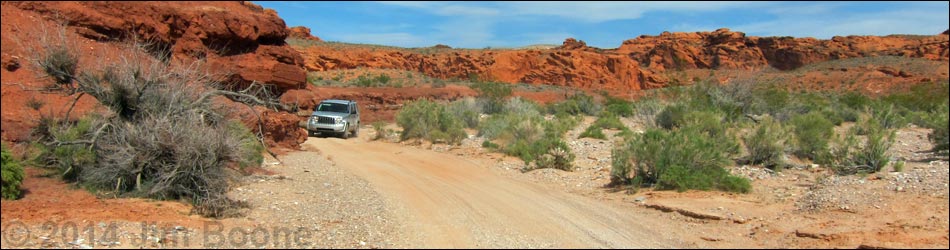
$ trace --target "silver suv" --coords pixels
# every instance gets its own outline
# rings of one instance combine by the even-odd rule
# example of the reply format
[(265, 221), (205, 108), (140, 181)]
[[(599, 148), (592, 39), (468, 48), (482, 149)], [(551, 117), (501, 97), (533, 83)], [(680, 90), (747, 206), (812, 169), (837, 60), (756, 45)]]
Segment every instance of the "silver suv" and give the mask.
[(310, 135), (315, 135), (318, 133), (332, 133), (337, 134), (344, 139), (348, 138), (348, 132), (352, 132), (352, 137), (358, 134), (360, 119), (358, 107), (356, 101), (342, 100), (324, 100), (316, 107), (307, 124), (307, 129)]

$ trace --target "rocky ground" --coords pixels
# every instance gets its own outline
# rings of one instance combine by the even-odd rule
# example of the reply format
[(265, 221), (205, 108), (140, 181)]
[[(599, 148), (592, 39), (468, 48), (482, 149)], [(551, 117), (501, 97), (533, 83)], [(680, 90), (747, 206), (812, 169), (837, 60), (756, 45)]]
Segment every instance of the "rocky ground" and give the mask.
[[(266, 160), (259, 174), (242, 177), (229, 194), (233, 199), (247, 202), (249, 206), (241, 217), (216, 220), (189, 215), (190, 206), (177, 202), (161, 202), (136, 199), (99, 199), (82, 190), (74, 190), (55, 180), (45, 177), (37, 170), (28, 178), (26, 199), (3, 202), (3, 248), (258, 248), (396, 248), (407, 247), (394, 215), (366, 182), (339, 168), (318, 152), (301, 151), (282, 156), (280, 162), (273, 159)], [(132, 211), (125, 214), (102, 212), (107, 210)], [(66, 194), (55, 194), (56, 189), (67, 189)], [(84, 207), (79, 211), (69, 211), (77, 206)]]
[[(480, 147), (482, 138), (471, 136), (458, 147), (420, 143), (402, 143), (419, 147), (482, 159), (497, 172), (513, 178), (556, 186), (573, 193), (606, 200), (626, 201), (631, 209), (660, 211), (670, 215), (671, 220), (699, 233), (694, 243), (703, 247), (757, 247), (776, 248), (799, 247), (850, 247), (945, 248), (949, 243), (950, 228), (946, 223), (950, 218), (948, 204), (950, 165), (945, 157), (940, 157), (928, 152), (932, 145), (927, 139), (928, 129), (911, 126), (897, 131), (896, 140), (889, 152), (894, 160), (905, 161), (904, 169), (900, 173), (889, 167), (886, 171), (868, 175), (839, 176), (822, 167), (792, 159), (797, 166), (777, 172), (758, 166), (734, 166), (729, 169), (732, 173), (752, 179), (753, 191), (748, 194), (733, 194), (711, 191), (658, 191), (646, 188), (633, 195), (622, 189), (608, 188), (610, 168), (610, 151), (619, 131), (605, 130), (608, 140), (576, 137), (596, 119), (587, 116), (580, 125), (564, 136), (575, 155), (575, 170), (571, 172), (552, 169), (541, 169), (522, 173), (524, 164), (520, 159), (490, 152)], [(636, 119), (622, 118), (622, 122), (633, 131), (641, 131), (646, 127)], [(841, 133), (852, 125), (847, 123), (835, 130)]]
[[(595, 118), (587, 116), (579, 126), (567, 134), (568, 143), (577, 156), (575, 172), (547, 169), (522, 172), (523, 162), (519, 159), (487, 151), (480, 147), (482, 139), (471, 134), (460, 146), (414, 142), (395, 142), (395, 132), (379, 142), (368, 142), (376, 133), (368, 126), (362, 127), (362, 136), (351, 140), (425, 149), (471, 160), (480, 171), (527, 183), (534, 183), (604, 202), (642, 216), (670, 235), (679, 235), (673, 241), (684, 247), (717, 248), (748, 247), (779, 248), (843, 247), (944, 248), (948, 246), (948, 178), (950, 171), (947, 160), (925, 152), (931, 146), (926, 139), (928, 129), (912, 127), (899, 130), (891, 152), (895, 158), (906, 162), (902, 172), (888, 171), (868, 175), (836, 176), (823, 168), (807, 164), (775, 172), (756, 166), (733, 166), (731, 172), (753, 179), (753, 193), (735, 194), (710, 191), (659, 191), (646, 188), (634, 193), (604, 187), (609, 181), (610, 149), (618, 131), (605, 131), (610, 140), (575, 139)], [(181, 202), (132, 199), (101, 199), (42, 175), (42, 171), (32, 169), (26, 183), (27, 194), (23, 200), (3, 202), (2, 248), (167, 248), (190, 247), (240, 248), (311, 247), (352, 248), (391, 248), (414, 247), (420, 240), (407, 225), (406, 208), (380, 196), (379, 190), (336, 163), (335, 158), (305, 144), (303, 150), (265, 161), (259, 174), (242, 177), (228, 195), (249, 204), (242, 217), (214, 220), (189, 214), (190, 207)], [(623, 119), (624, 123), (635, 132), (644, 127), (632, 119)], [(387, 129), (399, 130), (393, 123)]]

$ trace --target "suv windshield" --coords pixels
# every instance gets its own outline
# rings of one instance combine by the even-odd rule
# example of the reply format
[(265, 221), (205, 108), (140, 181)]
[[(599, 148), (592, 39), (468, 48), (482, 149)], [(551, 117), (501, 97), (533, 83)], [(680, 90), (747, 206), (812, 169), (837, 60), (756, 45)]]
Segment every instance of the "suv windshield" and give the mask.
[(348, 111), (348, 105), (344, 104), (332, 103), (322, 103), (317, 107), (317, 111), (332, 112), (343, 113), (347, 113)]

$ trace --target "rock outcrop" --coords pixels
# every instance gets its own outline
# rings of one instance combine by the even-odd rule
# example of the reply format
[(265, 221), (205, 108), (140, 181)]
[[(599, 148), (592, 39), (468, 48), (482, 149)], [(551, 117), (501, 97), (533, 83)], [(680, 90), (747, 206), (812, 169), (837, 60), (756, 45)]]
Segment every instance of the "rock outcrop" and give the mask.
[[(288, 90), (304, 88), (306, 76), (301, 55), (285, 44), (285, 39), (291, 32), (273, 10), (263, 8), (250, 2), (9, 2), (2, 4), (3, 16), (3, 129), (4, 139), (15, 141), (26, 140), (30, 128), (42, 110), (23, 110), (24, 103), (34, 96), (56, 106), (71, 102), (72, 97), (42, 94), (11, 87), (14, 82), (35, 82), (35, 73), (33, 67), (20, 68), (18, 58), (26, 58), (26, 50), (20, 47), (25, 41), (38, 40), (41, 32), (27, 32), (44, 27), (51, 32), (56, 23), (66, 23), (68, 35), (86, 58), (117, 52), (121, 43), (134, 39), (149, 43), (152, 52), (168, 52), (169, 60), (182, 63), (204, 58), (208, 67), (231, 76), (226, 83), (239, 88), (255, 82), (273, 86), (278, 95)], [(293, 132), (286, 126), (264, 126), (264, 133), (272, 144), (295, 147), (307, 134)], [(264, 112), (264, 120), (270, 123), (286, 123), (297, 129), (296, 122), (281, 118), (281, 114)], [(83, 100), (75, 113), (80, 114), (97, 106), (93, 100)], [(95, 62), (104, 58), (93, 58), (80, 60), (80, 68), (96, 66)], [(265, 131), (279, 127), (282, 131)], [(234, 104), (235, 109), (247, 108)], [(14, 34), (20, 37), (13, 41)]]
[(920, 36), (895, 35), (887, 36), (839, 36), (829, 40), (785, 37), (753, 37), (724, 28), (710, 32), (665, 32), (657, 36), (644, 35), (625, 41), (616, 49), (602, 49), (589, 47), (583, 42), (570, 37), (558, 48), (542, 50), (531, 49), (519, 50), (435, 50), (369, 47), (354, 45), (347, 45), (296, 47), (303, 54), (307, 70), (318, 71), (363, 67), (399, 69), (415, 71), (439, 78), (469, 78), (475, 75), (479, 78), (514, 83), (544, 84), (608, 90), (627, 91), (663, 87), (671, 82), (666, 73), (671, 70), (706, 69), (758, 69), (773, 67), (782, 70), (795, 69), (808, 64), (837, 59), (887, 55), (923, 58), (939, 61), (948, 61), (948, 35)]
[(302, 26), (298, 26), (294, 27), (288, 28), (289, 34), (288, 38), (295, 38), (314, 41), (321, 41), (323, 40), (318, 37), (313, 36), (310, 29), (306, 27)]

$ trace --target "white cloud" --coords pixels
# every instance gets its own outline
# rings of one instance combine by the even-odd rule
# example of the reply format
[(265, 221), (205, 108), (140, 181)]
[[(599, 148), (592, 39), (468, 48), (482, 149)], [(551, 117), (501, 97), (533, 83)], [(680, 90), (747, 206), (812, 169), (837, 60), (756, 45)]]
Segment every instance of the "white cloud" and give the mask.
[[(776, 2), (447, 2), (398, 1), (379, 3), (423, 12), (430, 15), (439, 16), (439, 21), (422, 24), (379, 24), (370, 29), (371, 33), (339, 35), (342, 40), (350, 42), (371, 43), (410, 47), (430, 46), (439, 43), (462, 48), (479, 48), (487, 46), (518, 46), (532, 44), (560, 44), (566, 37), (574, 37), (565, 30), (551, 29), (533, 30), (509, 37), (498, 37), (497, 33), (505, 23), (520, 22), (532, 22), (543, 23), (547, 20), (558, 20), (594, 24), (610, 21), (638, 19), (649, 13), (703, 14), (716, 12), (717, 16), (730, 11), (753, 12), (767, 14), (767, 19), (762, 19), (762, 14), (744, 24), (687, 23), (669, 24), (669, 31), (711, 31), (723, 27), (757, 36), (780, 36), (813, 37), (824, 39), (839, 35), (935, 34), (946, 30), (950, 23), (945, 3), (909, 3), (888, 12), (866, 12), (861, 4), (834, 2), (796, 2), (792, 3)], [(631, 39), (640, 34), (630, 34)]]
[(641, 18), (644, 13), (652, 11), (693, 12), (705, 12), (716, 11), (733, 8), (748, 8), (765, 5), (769, 3), (727, 2), (595, 2), (504, 2), (504, 9), (510, 10), (513, 15), (532, 15), (553, 16), (586, 22), (598, 22)]
[(474, 48), (486, 46), (492, 46), (498, 43), (494, 40), (494, 33), (492, 29), (496, 21), (488, 19), (464, 18), (441, 23), (434, 27), (438, 31), (430, 36), (434, 40), (433, 44), (437, 42), (455, 47), (466, 48)]
[(407, 1), (380, 1), (376, 3), (405, 7), (407, 7), (422, 10), (436, 15), (447, 16), (481, 16), (485, 17), (498, 15), (500, 13), (497, 9), (485, 7), (475, 6), (462, 2), (441, 2)]
[(773, 21), (754, 23), (736, 26), (732, 29), (746, 32), (750, 35), (765, 36), (779, 36), (812, 37), (823, 39), (828, 39), (834, 36), (863, 35), (918, 34), (936, 34), (945, 31), (950, 24), (948, 13), (944, 10), (899, 10), (881, 13), (863, 13), (828, 15), (787, 16)]

